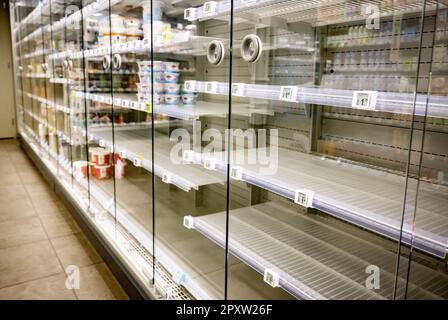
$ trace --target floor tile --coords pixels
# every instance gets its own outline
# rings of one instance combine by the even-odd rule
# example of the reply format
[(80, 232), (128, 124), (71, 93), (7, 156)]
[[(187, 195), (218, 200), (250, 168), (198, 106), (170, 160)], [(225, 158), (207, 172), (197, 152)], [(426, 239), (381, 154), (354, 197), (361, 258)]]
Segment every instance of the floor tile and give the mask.
[(3, 248), (22, 245), (22, 244), (34, 242), (43, 240), (47, 238), (46, 234), (38, 217), (31, 217), (29, 218), (25, 218), (1, 222), (0, 223), (0, 249)]
[(24, 186), (26, 190), (30, 196), (39, 195), (44, 195), (53, 194), (54, 192), (49, 185), (49, 184), (42, 180), (43, 181), (37, 182), (35, 182), (31, 184), (24, 184)]
[(19, 174), (15, 172), (10, 172), (6, 173), (0, 173), (0, 186), (6, 186), (17, 185), (21, 185), (22, 183), (22, 181)]
[(0, 300), (75, 300), (76, 298), (73, 290), (67, 289), (65, 284), (67, 277), (65, 273), (60, 273), (55, 275), (35, 280), (30, 281), (20, 284), (0, 289)]
[(27, 217), (31, 217), (36, 216), (36, 212), (31, 201), (25, 198), (26, 199), (18, 199), (7, 201), (0, 201), (0, 222), (11, 220), (20, 219)]
[(0, 186), (0, 204), (4, 202), (14, 201), (15, 200), (20, 200), (22, 201), (29, 198), (26, 190), (22, 185), (15, 185), (13, 186)]
[(80, 275), (81, 279), (80, 284), (80, 289), (75, 290), (79, 299), (86, 300), (121, 300), (128, 299), (127, 296), (110, 271), (104, 263), (103, 263), (85, 267), (80, 269)]
[(52, 243), (56, 253), (64, 268), (70, 265), (75, 265), (79, 267), (82, 267), (98, 263), (102, 261), (99, 255), (84, 236), (83, 234), (80, 233), (51, 239), (51, 243)]
[(17, 172), (16, 168), (13, 163), (13, 159), (12, 161), (9, 157), (7, 158), (3, 157), (1, 158), (0, 159), (0, 174), (6, 173)]
[(63, 272), (63, 270), (49, 241), (47, 239), (39, 242), (19, 246), (0, 249), (0, 288), (31, 280), (33, 280)]
[(19, 170), (19, 176), (23, 184), (32, 184), (36, 182), (41, 182), (44, 178), (35, 170), (29, 171), (25, 171), (21, 170), (20, 172)]
[(54, 214), (49, 214), (39, 215), (43, 225), (50, 239), (57, 237), (69, 235), (80, 232), (79, 227), (73, 219), (69, 217), (65, 217), (62, 213), (56, 213)]

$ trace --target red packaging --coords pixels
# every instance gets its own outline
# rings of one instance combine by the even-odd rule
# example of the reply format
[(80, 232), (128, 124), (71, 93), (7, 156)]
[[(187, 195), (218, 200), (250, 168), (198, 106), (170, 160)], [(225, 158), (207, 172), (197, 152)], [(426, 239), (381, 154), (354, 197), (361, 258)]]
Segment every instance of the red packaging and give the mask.
[(111, 178), (112, 170), (111, 172), (112, 168), (111, 165), (107, 164), (109, 165), (96, 165), (94, 166), (95, 176), (98, 179), (103, 180)]
[(102, 149), (100, 149), (96, 151), (96, 155), (94, 156), (95, 162), (98, 165), (109, 165), (111, 161), (111, 152), (101, 148)]

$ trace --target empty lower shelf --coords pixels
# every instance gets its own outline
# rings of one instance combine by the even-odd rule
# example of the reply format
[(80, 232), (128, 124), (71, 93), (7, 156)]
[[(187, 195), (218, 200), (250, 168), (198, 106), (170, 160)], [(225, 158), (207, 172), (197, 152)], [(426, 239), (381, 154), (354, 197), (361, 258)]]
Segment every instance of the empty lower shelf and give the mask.
[[(242, 167), (242, 180), (290, 199), (294, 200), (296, 191), (303, 189), (314, 191), (312, 207), (395, 240), (400, 240), (404, 243), (431, 254), (440, 258), (445, 258), (448, 248), (448, 200), (446, 196), (448, 188), (443, 186), (434, 187), (428, 182), (420, 181), (418, 192), (418, 199), (416, 215), (416, 222), (413, 221), (414, 211), (409, 207), (403, 215), (403, 201), (406, 178), (401, 176), (351, 164), (343, 163), (326, 158), (279, 148), (277, 168), (272, 172), (266, 172), (267, 167), (254, 164), (236, 165)], [(224, 159), (228, 159), (226, 153), (215, 153), (213, 157), (216, 161), (216, 169), (225, 175), (227, 171)], [(407, 192), (411, 199), (416, 193), (417, 180), (409, 178)], [(192, 162), (203, 165), (207, 159), (204, 155), (196, 153)], [(234, 159), (238, 157), (247, 160), (247, 150), (245, 158), (242, 150), (234, 153)], [(257, 149), (263, 154), (270, 154), (265, 149)], [(403, 218), (403, 230), (400, 225)]]
[[(279, 286), (298, 298), (313, 299), (391, 299), (393, 294), (395, 278), (396, 253), (389, 251), (383, 247), (363, 238), (361, 232), (353, 232), (341, 226), (334, 227), (323, 216), (298, 214), (287, 204), (268, 202), (250, 207), (231, 210), (229, 215), (228, 251), (262, 274), (269, 268), (279, 274)], [(446, 299), (448, 295), (448, 276), (413, 262), (407, 296), (408, 299)], [(193, 228), (218, 244), (224, 247), (226, 242), (225, 212), (193, 218)], [(366, 269), (370, 264), (380, 268), (380, 288), (376, 290), (366, 288)], [(398, 278), (398, 285), (404, 285), (406, 279)], [(400, 276), (405, 276), (405, 267), (400, 272)], [(347, 224), (347, 228), (354, 229)]]

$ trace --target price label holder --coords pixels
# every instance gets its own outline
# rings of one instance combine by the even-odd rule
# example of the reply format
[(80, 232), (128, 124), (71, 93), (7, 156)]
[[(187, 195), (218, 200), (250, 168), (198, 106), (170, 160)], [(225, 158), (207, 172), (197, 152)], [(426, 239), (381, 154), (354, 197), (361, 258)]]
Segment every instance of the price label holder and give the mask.
[(297, 102), (297, 97), (298, 87), (294, 86), (282, 86), (280, 89), (280, 94), (279, 99), (284, 101), (293, 102)]
[(166, 172), (162, 174), (162, 182), (169, 184), (172, 182), (172, 178), (171, 173)]
[(125, 159), (127, 158), (127, 152), (125, 150), (121, 150), (119, 153), (120, 158)]
[(90, 134), (88, 136), (88, 140), (90, 141), (94, 141), (95, 139), (94, 135)]
[(243, 172), (243, 168), (241, 167), (234, 166), (230, 168), (230, 177), (235, 180), (242, 180)]
[(194, 80), (188, 80), (190, 81), (185, 81), (184, 84), (184, 90), (188, 92), (195, 92), (196, 90), (196, 81)]
[(194, 156), (194, 151), (192, 150), (184, 150), (183, 153), (183, 160), (186, 162), (193, 162)]
[(208, 16), (213, 15), (216, 13), (217, 7), (217, 2), (215, 1), (208, 1), (210, 2), (205, 2), (203, 8), (204, 15)]
[(307, 208), (312, 207), (314, 195), (314, 192), (309, 190), (301, 189), (303, 190), (296, 190), (294, 200), (295, 203)]
[(105, 147), (105, 141), (101, 139), (100, 141), (99, 139), (99, 146), (101, 147)]
[(114, 98), (113, 101), (114, 101), (114, 105), (119, 106), (121, 105), (121, 99), (119, 98)]
[(376, 110), (376, 105), (378, 93), (377, 91), (354, 91), (353, 94), (352, 102), (352, 106), (353, 108), (369, 110)]
[(172, 278), (173, 280), (176, 284), (181, 285), (186, 281), (187, 277), (186, 273), (184, 271), (180, 270), (178, 270), (173, 276)]
[(278, 287), (279, 285), (280, 277), (278, 273), (271, 269), (265, 269), (263, 278), (264, 282), (268, 283), (270, 286), (274, 287)]
[(142, 165), (142, 158), (140, 156), (136, 156), (133, 161), (134, 166), (139, 167), (143, 166)]
[(244, 92), (245, 84), (243, 83), (235, 83), (233, 84), (232, 85), (232, 95), (237, 96), (243, 97), (244, 96)]
[(211, 158), (206, 158), (204, 161), (204, 168), (208, 170), (215, 170), (216, 168), (216, 160), (217, 159), (209, 157)]
[(188, 8), (184, 10), (184, 19), (188, 21), (193, 21), (197, 19), (197, 13), (196, 8)]
[(183, 225), (188, 229), (193, 229), (194, 227), (194, 220), (193, 216), (189, 215), (188, 216), (184, 216), (183, 221)]
[(205, 93), (215, 94), (217, 93), (218, 83), (219, 82), (207, 82), (205, 83), (205, 87), (204, 89)]

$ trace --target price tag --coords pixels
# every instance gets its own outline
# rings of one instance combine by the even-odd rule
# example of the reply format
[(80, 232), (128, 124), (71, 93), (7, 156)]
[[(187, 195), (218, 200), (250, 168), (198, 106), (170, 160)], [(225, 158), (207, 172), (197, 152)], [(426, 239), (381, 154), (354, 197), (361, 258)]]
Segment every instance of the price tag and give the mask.
[(185, 282), (187, 277), (186, 273), (181, 270), (179, 270), (174, 274), (172, 278), (175, 283), (179, 285), (181, 285)]
[(187, 162), (192, 162), (194, 158), (194, 151), (192, 150), (184, 150), (183, 153), (183, 160)]
[(265, 269), (264, 274), (263, 280), (267, 283), (273, 287), (278, 287), (279, 285), (279, 281), (280, 279), (279, 274), (271, 269)]
[(212, 15), (216, 13), (217, 6), (217, 2), (215, 1), (208, 1), (210, 2), (205, 2), (204, 5), (203, 10), (204, 8), (204, 15)]
[(113, 99), (114, 105), (119, 106), (121, 105), (121, 99), (119, 98), (115, 98)]
[(242, 180), (243, 172), (243, 168), (241, 167), (237, 167), (235, 166), (230, 168), (230, 177), (235, 180)]
[(145, 111), (148, 113), (152, 113), (153, 106), (152, 103), (148, 102), (146, 102), (146, 107)]
[(165, 183), (170, 184), (172, 180), (171, 173), (163, 173), (162, 176), (162, 181)]
[(138, 102), (132, 101), (131, 104), (131, 108), (133, 109), (137, 109), (138, 111), (139, 107), (138, 109), (139, 105), (138, 107)]
[(105, 145), (105, 141), (101, 139), (100, 141), (99, 139), (99, 145), (102, 147), (106, 146)]
[(245, 84), (243, 83), (236, 83), (232, 84), (232, 94), (236, 96), (244, 96), (244, 92)]
[(217, 92), (218, 82), (206, 82), (205, 85), (205, 89), (204, 89), (206, 93), (216, 94)]
[(215, 170), (216, 166), (216, 159), (214, 158), (206, 158), (204, 162), (204, 168), (208, 170)]
[(194, 80), (188, 80), (190, 81), (185, 81), (184, 86), (184, 90), (188, 92), (192, 92), (196, 91), (196, 81)]
[(124, 150), (123, 150), (119, 152), (119, 156), (123, 159), (126, 159), (127, 156), (127, 152)]
[(142, 160), (140, 156), (136, 156), (133, 161), (134, 166), (139, 167), (143, 166), (142, 165)]
[(190, 215), (186, 216), (184, 216), (183, 221), (184, 228), (185, 227), (189, 229), (193, 229), (194, 227), (194, 218)]
[(297, 97), (298, 87), (294, 86), (282, 86), (280, 90), (280, 94), (279, 99), (285, 101), (293, 102), (297, 102)]
[(304, 190), (296, 190), (295, 195), (294, 201), (295, 203), (307, 208), (312, 207), (314, 193), (313, 191), (302, 189)]
[(121, 101), (122, 107), (127, 108), (129, 107), (129, 101), (128, 100), (124, 100), (124, 99)]
[(375, 110), (376, 108), (376, 104), (378, 93), (377, 91), (354, 91), (353, 94), (352, 103), (352, 107), (355, 108), (371, 110)]
[(196, 20), (197, 16), (196, 8), (188, 8), (184, 10), (184, 19), (190, 21)]

